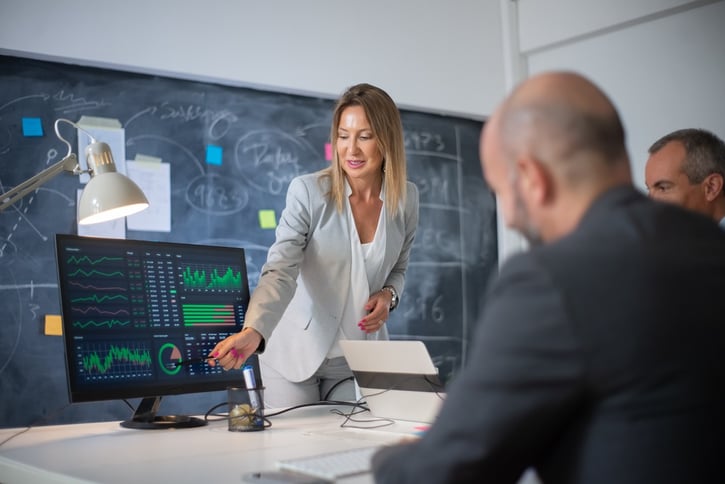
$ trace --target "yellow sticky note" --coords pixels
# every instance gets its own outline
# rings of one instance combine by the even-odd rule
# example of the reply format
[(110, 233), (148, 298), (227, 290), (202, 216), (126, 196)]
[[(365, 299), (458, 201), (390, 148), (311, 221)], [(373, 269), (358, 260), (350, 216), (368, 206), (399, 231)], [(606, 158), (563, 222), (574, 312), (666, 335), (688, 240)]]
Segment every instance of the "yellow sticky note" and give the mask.
[(45, 335), (62, 336), (62, 320), (60, 315), (45, 315), (45, 327), (44, 331)]
[(258, 214), (260, 227), (263, 229), (275, 229), (277, 224), (276, 219), (276, 215), (274, 210), (259, 210)]

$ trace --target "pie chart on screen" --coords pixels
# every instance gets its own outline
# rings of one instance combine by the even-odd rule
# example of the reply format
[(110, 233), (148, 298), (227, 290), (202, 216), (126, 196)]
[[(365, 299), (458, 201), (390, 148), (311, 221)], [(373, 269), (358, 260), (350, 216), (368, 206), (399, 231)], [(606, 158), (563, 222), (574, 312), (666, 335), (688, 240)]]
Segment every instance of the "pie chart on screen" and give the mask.
[(182, 366), (176, 364), (182, 360), (182, 354), (179, 348), (174, 343), (166, 343), (159, 348), (158, 357), (159, 366), (163, 372), (169, 375), (175, 375), (181, 370)]

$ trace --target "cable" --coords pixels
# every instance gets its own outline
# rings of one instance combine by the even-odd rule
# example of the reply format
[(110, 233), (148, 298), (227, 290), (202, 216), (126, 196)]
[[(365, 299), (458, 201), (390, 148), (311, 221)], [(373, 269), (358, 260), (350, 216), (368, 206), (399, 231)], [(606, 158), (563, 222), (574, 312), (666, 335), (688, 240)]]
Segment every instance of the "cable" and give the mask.
[(280, 415), (289, 411), (301, 408), (313, 406), (349, 406), (358, 407), (365, 411), (369, 409), (358, 402), (328, 400), (325, 401), (321, 401), (297, 405), (288, 408), (269, 414), (265, 414), (266, 417), (271, 417)]
[(29, 431), (32, 427), (32, 425), (30, 425), (23, 429), (24, 430), (19, 431), (12, 435), (8, 437), (0, 443), (0, 447), (9, 441), (18, 436), (24, 433)]
[[(345, 421), (339, 426), (344, 427), (362, 429), (371, 429), (389, 426), (395, 424), (394, 420), (384, 417), (377, 417), (363, 420), (352, 418), (360, 412), (352, 411), (347, 414), (338, 410), (333, 410), (336, 414), (346, 417)], [(440, 393), (441, 383), (425, 375), (422, 377), (428, 385), (430, 389), (439, 399), (444, 400), (444, 394)], [(365, 395), (359, 399), (357, 403), (361, 402), (364, 399), (381, 395), (392, 390), (398, 389), (405, 381), (390, 387), (373, 393)], [(379, 425), (369, 426), (371, 425), (362, 426), (348, 425), (348, 422), (363, 423), (380, 423)], [(418, 377), (412, 374), (411, 379)]]
[(353, 376), (350, 376), (338, 381), (330, 388), (322, 399), (323, 401), (327, 401), (330, 396), (335, 389), (337, 387), (341, 384), (354, 378)]
[(135, 412), (136, 409), (135, 408), (127, 399), (122, 399), (122, 400), (131, 410)]
[(205, 413), (204, 418), (205, 422), (224, 420), (228, 418), (228, 414), (215, 414), (212, 416), (216, 417), (220, 417), (219, 418), (211, 419), (209, 418), (210, 414), (211, 416), (213, 411), (225, 405), (228, 405), (228, 402), (224, 402), (213, 406)]
[(442, 387), (442, 384), (438, 381), (433, 381), (429, 376), (425, 375), (424, 377), (424, 381), (429, 384), (430, 387), (433, 393), (437, 394), (436, 395), (439, 399), (444, 400), (445, 398), (441, 394), (445, 395), (445, 392), (442, 392), (438, 390)]
[[(359, 402), (337, 401), (332, 401), (328, 400), (296, 405), (271, 413), (265, 413), (263, 416), (265, 419), (283, 414), (293, 410), (313, 406), (350, 406), (359, 408), (362, 411), (368, 411), (368, 408)], [(228, 405), (228, 402), (223, 402), (213, 406), (206, 412), (204, 417), (205, 421), (216, 421), (228, 419), (228, 414), (212, 414), (215, 410), (223, 406)], [(212, 417), (219, 417), (217, 418), (209, 418)]]
[[(365, 397), (362, 397), (355, 402), (355, 407), (360, 407), (360, 410), (355, 410), (355, 408), (348, 413), (345, 413), (337, 409), (330, 410), (333, 413), (345, 417), (345, 420), (340, 425), (340, 427), (347, 428), (366, 429), (370, 429), (386, 427), (395, 424), (394, 420), (384, 417), (361, 420), (352, 418), (353, 416), (368, 410), (368, 408), (362, 406), (361, 403)], [(383, 422), (378, 425), (370, 426), (362, 426), (348, 425), (347, 422), (363, 423), (378, 422)], [(389, 390), (384, 390), (374, 395), (386, 392)]]
[(42, 416), (38, 418), (33, 421), (25, 428), (15, 433), (8, 437), (4, 440), (0, 442), (0, 447), (11, 440), (20, 435), (27, 432), (39, 423), (45, 421), (52, 418), (56, 416), (61, 412), (70, 406), (70, 404), (66, 404), (47, 416)]

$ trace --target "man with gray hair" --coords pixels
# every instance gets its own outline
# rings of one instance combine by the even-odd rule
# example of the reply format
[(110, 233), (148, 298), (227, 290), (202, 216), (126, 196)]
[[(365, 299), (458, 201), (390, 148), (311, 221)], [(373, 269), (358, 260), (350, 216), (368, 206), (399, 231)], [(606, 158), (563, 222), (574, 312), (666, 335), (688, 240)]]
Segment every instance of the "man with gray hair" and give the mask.
[(648, 191), (651, 198), (676, 204), (715, 219), (725, 230), (725, 143), (714, 134), (703, 129), (680, 129), (664, 136), (655, 142), (648, 150), (650, 155), (645, 167), (645, 179)]

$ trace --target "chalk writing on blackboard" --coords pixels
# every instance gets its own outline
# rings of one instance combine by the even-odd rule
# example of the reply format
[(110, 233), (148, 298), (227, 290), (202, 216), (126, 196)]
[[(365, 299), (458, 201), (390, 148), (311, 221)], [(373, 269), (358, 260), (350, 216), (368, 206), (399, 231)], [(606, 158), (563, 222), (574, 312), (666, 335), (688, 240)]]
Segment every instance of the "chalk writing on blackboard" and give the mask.
[[(260, 212), (281, 214), (291, 178), (327, 167), (333, 100), (63, 64), (0, 56), (0, 192), (23, 181), (61, 157), (62, 148), (54, 136), (23, 137), (20, 122), (25, 117), (39, 118), (46, 128), (59, 117), (99, 116), (118, 119), (124, 127), (126, 159), (141, 155), (159, 158), (171, 167), (171, 232), (126, 231), (129, 238), (244, 247), (250, 287), (255, 288), (275, 231), (260, 227)], [(464, 362), (470, 329), (481, 312), (481, 295), (497, 263), (495, 201), (482, 176), (478, 156), (481, 121), (401, 109), (409, 179), (417, 185), (420, 198), (419, 224), (399, 308), (391, 314), (388, 324), (392, 339), (418, 339), (424, 341), (444, 380), (454, 375)], [(0, 399), (0, 426), (23, 426), (55, 411), (47, 403), (55, 401), (60, 409), (67, 400), (62, 338), (43, 336), (43, 316), (60, 312), (55, 268), (54, 233), (75, 233), (75, 194), (80, 185), (76, 177), (59, 176), (0, 215), (0, 305), (4, 310), (0, 323), (0, 394), (13, 397)], [(127, 406), (98, 403), (66, 409), (47, 423), (128, 419)], [(165, 413), (203, 414), (225, 396), (192, 394), (164, 401)], [(222, 155), (213, 165), (205, 162), (206, 147), (215, 145)], [(44, 401), (37, 400), (37, 384), (47, 385)]]
[(317, 156), (313, 147), (305, 140), (277, 130), (261, 130), (248, 132), (238, 140), (235, 147), (235, 153), (237, 165), (247, 181), (256, 189), (271, 195), (281, 195), (291, 180), (295, 177), (307, 171), (303, 166), (309, 165), (310, 159), (314, 160)]
[(186, 193), (186, 199), (191, 206), (202, 212), (209, 214), (232, 214), (246, 208), (249, 198), (248, 190), (238, 181), (232, 178), (224, 177), (214, 174), (200, 176), (190, 181)]

